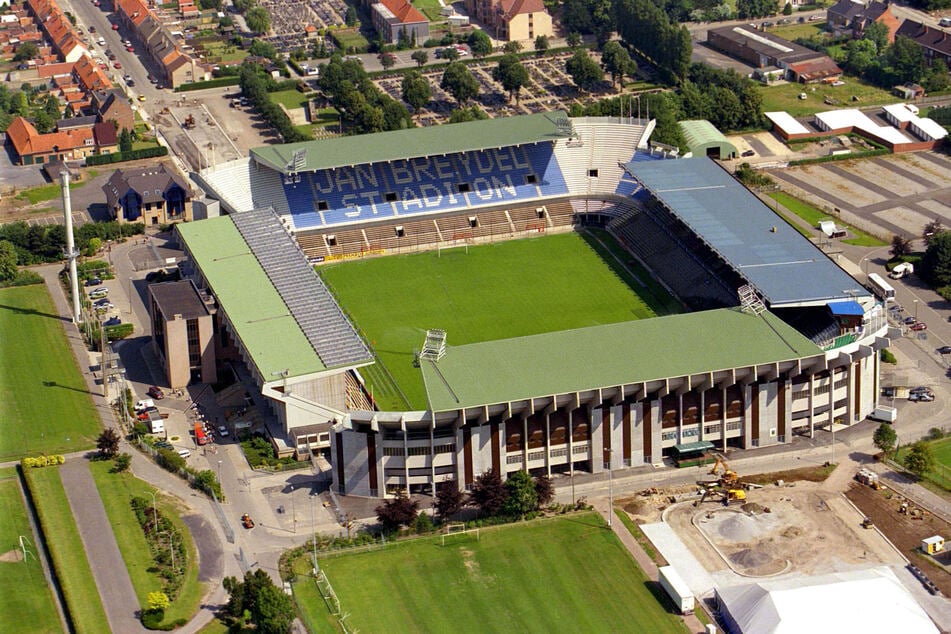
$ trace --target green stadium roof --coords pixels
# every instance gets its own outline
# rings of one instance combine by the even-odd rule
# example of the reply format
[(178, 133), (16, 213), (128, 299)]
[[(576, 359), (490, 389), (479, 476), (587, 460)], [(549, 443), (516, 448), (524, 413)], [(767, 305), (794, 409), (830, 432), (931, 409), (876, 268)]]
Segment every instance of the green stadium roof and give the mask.
[(766, 312), (757, 317), (734, 308), (715, 310), (613, 324), (447, 348), (446, 354), (438, 363), (438, 373), (429, 361), (421, 364), (430, 409), (439, 412), (516, 401), (544, 395), (555, 395), (770, 363), (824, 354), (815, 344), (773, 314)]
[(359, 135), (289, 144), (265, 146), (251, 149), (250, 153), (255, 160), (281, 172), (287, 172), (296, 152), (303, 149), (307, 150), (304, 166), (295, 171), (309, 171), (430, 156), (435, 156), (554, 140), (568, 135), (558, 122), (567, 122), (567, 115), (561, 111), (483, 120), (447, 125), (414, 128), (367, 135)]
[(290, 369), (288, 376), (298, 376), (321, 371), (326, 368), (229, 216), (195, 222), (179, 224), (177, 228), (192, 258), (215, 295), (233, 327), (235, 333), (266, 382), (273, 379), (272, 373)]

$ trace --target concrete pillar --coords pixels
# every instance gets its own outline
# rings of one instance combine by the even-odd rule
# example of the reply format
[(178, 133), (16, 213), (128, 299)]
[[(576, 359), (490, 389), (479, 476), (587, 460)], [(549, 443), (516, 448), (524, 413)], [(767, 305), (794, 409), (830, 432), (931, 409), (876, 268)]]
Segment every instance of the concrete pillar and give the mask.
[(810, 372), (809, 377), (808, 403), (809, 421), (809, 434), (810, 438), (814, 438), (815, 420), (814, 412), (815, 398), (814, 391), (815, 393), (815, 375)]
[(722, 450), (725, 452), (727, 448), (727, 431), (726, 427), (727, 409), (727, 392), (728, 386), (721, 387), (721, 438)]

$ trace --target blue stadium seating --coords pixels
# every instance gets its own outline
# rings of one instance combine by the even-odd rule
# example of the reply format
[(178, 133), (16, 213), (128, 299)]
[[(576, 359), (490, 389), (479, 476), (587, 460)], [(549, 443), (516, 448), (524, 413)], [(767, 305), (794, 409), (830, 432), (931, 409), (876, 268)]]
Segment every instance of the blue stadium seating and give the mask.
[(524, 147), (514, 147), (375, 164), (368, 164), (300, 174), (300, 182), (285, 184), (284, 189), (297, 229), (308, 229), (452, 210), (478, 207), (568, 193), (567, 188), (550, 143), (542, 143)]

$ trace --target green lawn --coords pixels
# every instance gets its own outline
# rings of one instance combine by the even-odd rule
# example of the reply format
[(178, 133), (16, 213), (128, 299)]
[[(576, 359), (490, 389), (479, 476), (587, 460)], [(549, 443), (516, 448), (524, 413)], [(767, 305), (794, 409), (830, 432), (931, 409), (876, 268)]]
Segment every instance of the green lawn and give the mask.
[(821, 21), (799, 23), (795, 17), (792, 17), (792, 22), (788, 24), (778, 25), (765, 29), (770, 33), (793, 42), (798, 38), (810, 38), (819, 35), (824, 31), (826, 23)]
[[(447, 330), (447, 342), (450, 346), (648, 318), (657, 312), (615, 273), (577, 232), (461, 248), (330, 264), (318, 269), (402, 390), (412, 407), (424, 408), (427, 402), (419, 369), (414, 366), (414, 352), (421, 347), (427, 329), (439, 328)], [(380, 380), (381, 368), (369, 368), (363, 372), (383, 408), (397, 408), (406, 406)]]
[[(147, 596), (149, 592), (161, 590), (163, 584), (157, 574), (149, 571), (152, 561), (147, 541), (130, 505), (130, 500), (134, 495), (151, 500), (150, 493), (156, 490), (130, 473), (111, 474), (113, 461), (91, 462), (91, 469), (138, 599), (142, 607), (147, 606)], [(198, 567), (195, 547), (188, 531), (179, 517), (173, 502), (157, 493), (157, 502), (160, 512), (174, 523), (187, 539), (190, 556), (184, 582), (178, 597), (165, 612), (165, 622), (170, 623), (180, 618), (190, 619), (197, 611), (202, 593), (198, 580)]]
[[(657, 585), (652, 583), (597, 514), (585, 514), (482, 530), (478, 542), (473, 536), (458, 536), (442, 547), (438, 537), (399, 544), (381, 551), (333, 557), (320, 562), (332, 584), (351, 628), (364, 632), (610, 632), (617, 631), (662, 633), (688, 631), (679, 617), (666, 611), (656, 598)], [(314, 583), (306, 578), (296, 585)]]
[(100, 424), (85, 383), (77, 368), (60, 320), (45, 286), (41, 285), (0, 289), (0, 336), (3, 340), (3, 352), (0, 358), (0, 459), (11, 459), (30, 453), (64, 453), (92, 447), (100, 430)]
[(446, 20), (440, 14), (441, 7), (438, 0), (412, 0), (412, 5), (426, 16), (431, 21)]
[(109, 633), (109, 627), (91, 569), (60, 478), (60, 473), (57, 466), (26, 470), (29, 486), (40, 517), (40, 521), (74, 626), (79, 634), (100, 632)]
[(303, 93), (295, 89), (269, 93), (270, 98), (276, 103), (283, 104), (287, 109), (303, 108), (307, 102), (307, 96)]
[[(759, 87), (763, 102), (763, 112), (784, 111), (795, 117), (804, 116), (833, 109), (863, 107), (893, 103), (899, 100), (896, 96), (887, 91), (865, 83), (857, 77), (844, 75), (845, 86), (834, 86), (823, 84), (805, 86), (795, 83), (788, 83)], [(839, 105), (829, 105), (824, 102), (826, 95), (837, 101)], [(804, 101), (798, 98), (801, 93), (805, 93), (807, 97)], [(853, 101), (853, 95), (859, 101)]]
[[(787, 209), (807, 222), (813, 227), (817, 228), (820, 220), (827, 219), (833, 219), (829, 214), (802, 200), (785, 192), (774, 192), (767, 195)], [(844, 243), (859, 246), (871, 247), (886, 246), (885, 242), (852, 226), (842, 223), (840, 219), (834, 219), (838, 225), (846, 227), (855, 237), (843, 240)], [(803, 231), (799, 231), (808, 237), (814, 237)]]
[(26, 634), (59, 632), (62, 628), (50, 587), (46, 582), (42, 567), (37, 558), (36, 538), (32, 532), (18, 484), (15, 468), (0, 469), (0, 517), (4, 518), (0, 525), (0, 555), (11, 555), (19, 551), (21, 535), (28, 540), (26, 560), (10, 561), (5, 557), (0, 563), (0, 622), (4, 623), (3, 630), (9, 634)]
[[(23, 190), (16, 194), (15, 198), (18, 200), (25, 200), (32, 204), (36, 204), (40, 202), (53, 200), (61, 197), (61, 185), (58, 183), (52, 183)], [(89, 182), (95, 176), (91, 176), (83, 181), (71, 181), (70, 186), (70, 190), (81, 188)]]

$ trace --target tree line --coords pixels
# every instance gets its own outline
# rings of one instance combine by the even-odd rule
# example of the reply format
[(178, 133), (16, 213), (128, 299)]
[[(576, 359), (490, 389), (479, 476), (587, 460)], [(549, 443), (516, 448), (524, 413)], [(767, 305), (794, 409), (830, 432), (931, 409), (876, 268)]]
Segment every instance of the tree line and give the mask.
[(929, 66), (922, 49), (912, 40), (904, 36), (897, 37), (893, 43), (889, 44), (887, 27), (880, 23), (872, 23), (866, 27), (861, 38), (849, 41), (845, 46), (845, 54), (841, 62), (846, 70), (882, 88), (889, 89), (896, 85), (907, 83), (919, 83), (929, 92), (946, 90), (949, 86), (948, 68), (943, 60), (936, 60)]
[(360, 61), (344, 59), (338, 54), (334, 54), (326, 64), (322, 64), (318, 81), (318, 85), (329, 98), (333, 106), (339, 111), (344, 134), (361, 134), (402, 129), (413, 127), (414, 123), (408, 111), (404, 105), (379, 89), (372, 81)]

